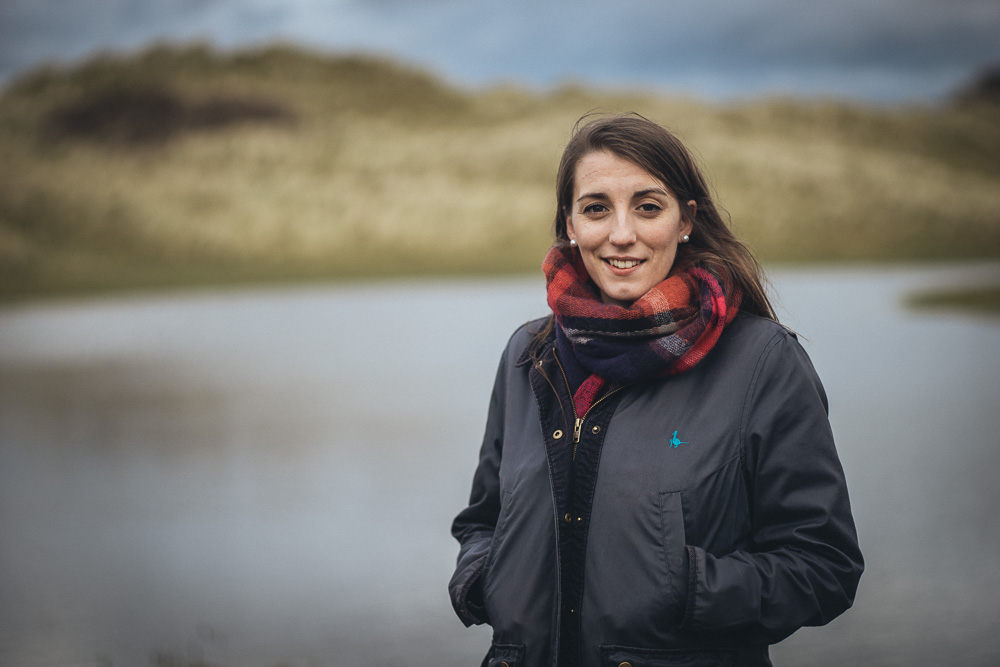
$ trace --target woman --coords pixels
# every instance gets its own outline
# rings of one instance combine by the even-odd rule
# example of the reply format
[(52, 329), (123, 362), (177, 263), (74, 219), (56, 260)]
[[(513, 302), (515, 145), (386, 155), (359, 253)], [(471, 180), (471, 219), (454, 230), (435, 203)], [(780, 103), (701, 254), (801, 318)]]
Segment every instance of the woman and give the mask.
[(725, 225), (691, 156), (675, 136), (640, 116), (603, 117), (578, 128), (563, 154), (557, 179), (556, 241), (543, 262), (552, 317), (519, 328), (501, 358), (469, 505), (454, 521), (452, 532), (462, 545), (450, 589), (453, 605), (464, 624), (491, 623), (495, 639), (483, 664), (517, 666), (771, 665), (767, 648), (803, 626), (825, 624), (851, 605), (863, 567), (843, 474), (833, 443), (823, 388), (794, 334), (779, 325), (764, 290), (759, 264)]

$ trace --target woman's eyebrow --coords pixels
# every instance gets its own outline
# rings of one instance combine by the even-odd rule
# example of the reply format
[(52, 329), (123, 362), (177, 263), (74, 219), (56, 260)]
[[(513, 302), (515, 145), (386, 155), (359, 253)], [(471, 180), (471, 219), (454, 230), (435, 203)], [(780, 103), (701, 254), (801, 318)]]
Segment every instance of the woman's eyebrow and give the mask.
[[(669, 196), (669, 193), (665, 190), (661, 188), (648, 188), (634, 192), (631, 198), (637, 198), (652, 194), (658, 194), (664, 196)], [(608, 195), (603, 192), (593, 192), (591, 193), (584, 193), (575, 201), (579, 202), (587, 198), (598, 199), (609, 199)]]
[(669, 196), (669, 193), (665, 190), (661, 188), (650, 188), (638, 191), (633, 194), (633, 198), (645, 196), (651, 194), (659, 194), (665, 196)]

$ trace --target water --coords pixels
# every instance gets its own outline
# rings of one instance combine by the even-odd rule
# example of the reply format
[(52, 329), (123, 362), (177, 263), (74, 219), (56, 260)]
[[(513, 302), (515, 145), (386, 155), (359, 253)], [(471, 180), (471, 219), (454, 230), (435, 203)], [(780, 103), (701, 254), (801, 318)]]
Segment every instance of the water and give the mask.
[[(450, 519), (465, 503), (498, 354), (515, 325), (546, 311), (540, 278), (441, 282), (221, 292), (4, 307), (0, 320), (0, 665), (476, 665), (489, 642), (489, 629), (464, 629), (452, 614), (445, 590), (457, 548), (448, 534)], [(830, 395), (833, 421), (868, 565), (854, 610), (825, 628), (804, 630), (772, 650), (777, 665), (991, 665), (1000, 662), (1000, 644), (993, 629), (1000, 605), (993, 592), (1000, 584), (997, 471), (1000, 424), (1000, 318), (906, 310), (899, 300), (910, 289), (998, 278), (1000, 265), (932, 268), (784, 270), (774, 275), (786, 321), (800, 332)]]

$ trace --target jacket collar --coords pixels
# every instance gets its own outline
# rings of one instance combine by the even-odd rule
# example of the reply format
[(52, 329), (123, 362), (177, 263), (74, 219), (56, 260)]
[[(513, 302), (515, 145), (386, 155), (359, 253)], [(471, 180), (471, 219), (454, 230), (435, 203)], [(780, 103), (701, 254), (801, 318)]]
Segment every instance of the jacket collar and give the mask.
[[(553, 321), (553, 326), (545, 338), (540, 341), (536, 342), (533, 336), (521, 352), (515, 363), (515, 367), (522, 367), (532, 361), (532, 351), (536, 349), (541, 349), (542, 351), (540, 358), (546, 359), (551, 358), (555, 343), (555, 326), (559, 326)], [(537, 329), (533, 325), (540, 327), (545, 325), (545, 319), (540, 319), (526, 325), (529, 335), (533, 328)]]

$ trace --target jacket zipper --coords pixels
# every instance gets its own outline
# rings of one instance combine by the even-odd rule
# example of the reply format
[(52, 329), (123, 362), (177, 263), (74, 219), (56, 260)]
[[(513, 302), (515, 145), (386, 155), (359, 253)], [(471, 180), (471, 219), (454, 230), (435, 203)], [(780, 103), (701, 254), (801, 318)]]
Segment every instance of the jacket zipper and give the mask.
[(573, 394), (565, 372), (557, 353), (553, 349), (553, 355), (564, 379), (565, 384), (571, 400), (571, 407), (574, 419), (572, 458), (574, 460), (582, 433), (582, 427), (587, 417), (596, 406), (609, 397), (621, 390), (628, 385), (622, 385), (611, 390), (593, 402), (582, 417), (577, 416), (575, 404), (572, 399)]

